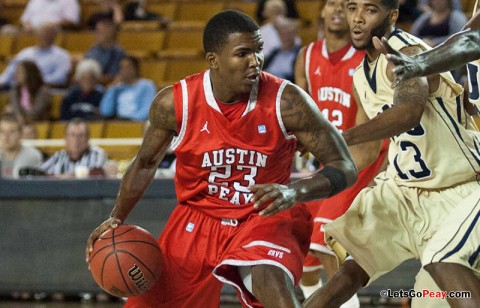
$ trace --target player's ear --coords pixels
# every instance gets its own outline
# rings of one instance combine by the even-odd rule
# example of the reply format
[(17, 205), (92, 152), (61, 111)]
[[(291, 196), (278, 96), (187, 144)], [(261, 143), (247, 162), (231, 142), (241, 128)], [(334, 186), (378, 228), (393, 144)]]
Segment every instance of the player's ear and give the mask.
[(390, 11), (388, 23), (390, 25), (394, 25), (396, 22), (398, 18), (399, 14), (399, 10), (398, 9), (394, 9)]
[(215, 53), (211, 52), (207, 52), (206, 55), (206, 60), (210, 69), (214, 70), (218, 68), (218, 66), (217, 55)]

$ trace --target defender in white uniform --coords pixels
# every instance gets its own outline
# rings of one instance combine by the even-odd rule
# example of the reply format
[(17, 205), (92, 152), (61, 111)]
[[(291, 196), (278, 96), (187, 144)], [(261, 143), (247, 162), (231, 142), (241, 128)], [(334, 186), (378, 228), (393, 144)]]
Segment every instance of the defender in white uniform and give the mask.
[[(389, 168), (377, 177), (375, 187), (367, 188), (360, 193), (347, 213), (325, 227), (329, 243), (334, 249), (343, 247), (354, 260), (347, 260), (337, 275), (307, 301), (307, 307), (329, 307), (347, 299), (359, 288), (390, 271), (404, 261), (413, 258), (420, 259), (423, 265), (429, 265), (437, 260), (426, 252), (444, 247), (443, 257), (460, 260), (463, 248), (472, 248), (461, 246), (445, 247), (445, 239), (436, 237), (437, 231), (450, 227), (450, 220), (459, 210), (463, 210), (463, 202), (475, 197), (480, 188), (476, 177), (480, 169), (479, 136), (472, 118), (466, 112), (463, 105), (463, 88), (455, 82), (449, 73), (400, 81), (396, 87), (392, 88), (393, 75), (386, 57), (373, 47), (372, 36), (385, 36), (393, 49), (409, 54), (417, 54), (429, 48), (421, 40), (394, 28), (398, 12), (398, 0), (348, 0), (347, 5), (347, 14), (354, 46), (368, 51), (365, 60), (357, 69), (354, 76), (354, 85), (358, 98), (371, 121), (343, 132), (347, 143), (351, 145), (387, 137), (391, 138), (389, 153)], [(418, 277), (416, 289), (425, 288), (435, 292), (435, 286), (424, 279), (429, 278), (422, 269)], [(465, 222), (469, 227), (457, 230), (467, 237), (472, 236), (470, 231), (479, 223), (475, 217)], [(448, 305), (446, 300), (422, 300), (420, 305), (435, 307)], [(478, 301), (477, 290), (473, 290), (471, 299), (461, 299), (462, 304)], [(464, 274), (445, 272), (452, 280)], [(469, 290), (469, 285), (459, 285), (461, 290)], [(459, 303), (449, 299), (451, 305)]]

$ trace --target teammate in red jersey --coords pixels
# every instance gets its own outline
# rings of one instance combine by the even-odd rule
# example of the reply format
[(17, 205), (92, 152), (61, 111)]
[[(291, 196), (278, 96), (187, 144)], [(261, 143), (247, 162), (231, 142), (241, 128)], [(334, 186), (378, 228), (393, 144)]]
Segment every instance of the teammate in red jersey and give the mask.
[[(263, 61), (262, 40), (258, 26), (253, 19), (238, 11), (230, 10), (215, 15), (205, 26), (203, 41), (209, 70), (188, 77), (160, 91), (153, 103), (150, 112), (150, 124), (140, 149), (121, 182), (120, 192), (110, 217), (94, 230), (88, 240), (86, 253), (87, 261), (94, 242), (102, 232), (123, 223), (153, 179), (157, 166), (170, 145), (177, 157), (175, 180), (178, 204), (158, 240), (163, 253), (164, 273), (157, 284), (146, 294), (128, 299), (126, 307), (219, 307), (222, 283), (232, 284), (237, 290), (239, 297), (245, 307), (301, 307), (293, 289), (302, 274), (302, 262), (308, 249), (312, 227), (311, 216), (302, 202), (331, 196), (346, 188), (356, 181), (357, 172), (343, 139), (331, 124), (323, 118), (308, 94), (291, 83), (261, 71)], [(290, 183), (290, 171), (297, 140), (326, 167), (310, 177)]]
[[(365, 56), (365, 52), (357, 50), (352, 46), (348, 25), (344, 11), (344, 0), (327, 0), (322, 10), (321, 16), (323, 20), (325, 37), (308, 45), (301, 50), (297, 59), (295, 80), (297, 85), (308, 91), (325, 117), (340, 131), (344, 131), (368, 119), (361, 105), (357, 105), (352, 88), (352, 77), (356, 67), (360, 64)], [(309, 253), (304, 263), (304, 273), (302, 277), (301, 286), (305, 296), (310, 296), (313, 291), (320, 286), (320, 264), (322, 264), (328, 277), (331, 277), (338, 268), (334, 253), (325, 245), (323, 225), (344, 214), (359, 191), (367, 185), (378, 174), (386, 155), (388, 147), (388, 141), (383, 146), (377, 159), (371, 156), (359, 155), (354, 155), (359, 169), (364, 168), (360, 173), (358, 180), (353, 186), (334, 197), (329, 199), (312, 201), (307, 204), (314, 218), (314, 229), (312, 235)], [(359, 307), (359, 302), (355, 295), (350, 302), (350, 307)], [(353, 154), (360, 153), (354, 150)]]

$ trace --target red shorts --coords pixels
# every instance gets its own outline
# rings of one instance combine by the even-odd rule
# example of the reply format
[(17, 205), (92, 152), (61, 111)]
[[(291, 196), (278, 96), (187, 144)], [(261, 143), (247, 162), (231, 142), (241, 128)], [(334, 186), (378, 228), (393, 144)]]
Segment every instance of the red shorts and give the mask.
[(326, 246), (324, 236), (324, 225), (339, 217), (345, 213), (348, 209), (359, 192), (368, 185), (381, 170), (380, 170), (388, 152), (389, 140), (382, 141), (382, 147), (377, 160), (359, 172), (358, 179), (354, 185), (342, 192), (330, 198), (321, 200), (312, 201), (307, 204), (308, 207), (317, 207), (317, 212), (313, 215), (314, 219), (314, 227), (311, 240), (310, 249), (313, 250), (333, 255), (335, 254)]
[(142, 295), (128, 299), (125, 307), (177, 307), (220, 307), (220, 294), (223, 283), (229, 283), (237, 289), (238, 296), (244, 306), (261, 307), (260, 303), (245, 289), (237, 269), (238, 266), (249, 266), (264, 264), (277, 266), (284, 270), (296, 285), (302, 274), (302, 262), (308, 250), (313, 225), (311, 216), (304, 205), (297, 205), (290, 210), (281, 212), (271, 217), (265, 217), (253, 214), (245, 221), (235, 221), (212, 218), (193, 208), (181, 205), (176, 207), (158, 241), (163, 252), (164, 266), (164, 274), (151, 290)]

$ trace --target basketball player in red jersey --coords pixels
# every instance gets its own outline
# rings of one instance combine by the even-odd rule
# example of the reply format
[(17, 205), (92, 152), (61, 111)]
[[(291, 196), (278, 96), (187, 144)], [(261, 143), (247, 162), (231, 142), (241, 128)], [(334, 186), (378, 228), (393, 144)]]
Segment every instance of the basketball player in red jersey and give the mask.
[[(323, 114), (339, 131), (343, 131), (368, 120), (361, 106), (357, 105), (352, 90), (352, 77), (356, 67), (362, 62), (366, 52), (357, 50), (352, 45), (348, 25), (344, 11), (344, 0), (327, 0), (321, 14), (324, 24), (324, 31), (325, 37), (304, 47), (300, 52), (297, 59), (295, 80), (297, 85), (309, 92)], [(332, 198), (308, 202), (308, 206), (314, 218), (314, 228), (311, 240), (310, 251), (304, 263), (304, 272), (300, 286), (302, 287), (305, 297), (309, 297), (321, 284), (320, 275), (320, 264), (322, 264), (328, 277), (332, 277), (338, 266), (334, 253), (325, 245), (323, 225), (342, 215), (349, 207), (356, 195), (378, 174), (386, 155), (389, 143), (385, 143), (382, 148), (377, 158), (372, 156), (365, 156), (360, 149), (352, 149), (353, 154), (359, 153), (363, 155), (354, 155), (359, 169), (365, 168), (360, 172), (358, 180), (353, 186)], [(359, 307), (359, 299), (355, 296), (342, 307)]]
[[(153, 102), (150, 112), (150, 124), (140, 149), (122, 180), (118, 197), (110, 217), (92, 232), (87, 244), (87, 262), (94, 242), (102, 232), (123, 223), (153, 179), (157, 167), (168, 148), (172, 148), (177, 157), (175, 181), (178, 204), (158, 240), (163, 253), (164, 269), (162, 277), (149, 292), (127, 300), (126, 307), (219, 307), (222, 284), (227, 283), (234, 286), (244, 307), (301, 307), (294, 291), (302, 272), (302, 262), (308, 250), (313, 223), (304, 201), (331, 196), (346, 188), (356, 181), (356, 168), (341, 135), (323, 117), (307, 93), (291, 83), (261, 71), (263, 62), (262, 41), (258, 26), (253, 19), (242, 13), (232, 10), (217, 14), (208, 22), (204, 31), (203, 42), (209, 70), (188, 77), (160, 91)], [(290, 171), (298, 140), (326, 167), (310, 177), (290, 183)]]

